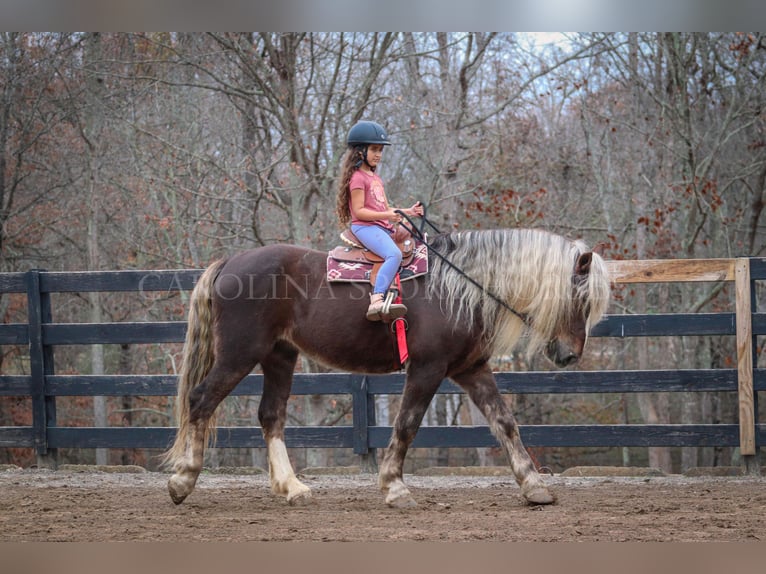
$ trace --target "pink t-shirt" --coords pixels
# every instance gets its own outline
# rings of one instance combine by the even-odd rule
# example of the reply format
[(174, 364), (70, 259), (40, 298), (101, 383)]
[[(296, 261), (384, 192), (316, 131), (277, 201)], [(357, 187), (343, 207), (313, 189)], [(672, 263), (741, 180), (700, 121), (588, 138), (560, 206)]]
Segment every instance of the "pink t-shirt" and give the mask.
[[(355, 171), (350, 180), (349, 185), (349, 190), (359, 189), (363, 189), (365, 194), (364, 207), (376, 211), (385, 212), (388, 208), (383, 183), (381, 178), (376, 173), (368, 173), (360, 169)], [(356, 218), (351, 201), (349, 196), (349, 206), (351, 213), (353, 225), (377, 225), (391, 230), (395, 227), (386, 219), (382, 219), (373, 221), (363, 221)]]

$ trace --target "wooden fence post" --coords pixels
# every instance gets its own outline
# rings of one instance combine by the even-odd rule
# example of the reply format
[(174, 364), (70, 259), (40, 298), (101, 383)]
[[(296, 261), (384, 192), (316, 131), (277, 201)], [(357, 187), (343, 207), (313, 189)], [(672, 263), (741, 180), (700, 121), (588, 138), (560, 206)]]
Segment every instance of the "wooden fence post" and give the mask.
[(353, 402), (353, 452), (360, 455), (360, 468), (363, 473), (377, 473), (376, 449), (368, 448), (368, 430), (370, 426), (375, 424), (374, 402), (374, 398), (368, 394), (369, 383), (367, 375), (352, 381), (353, 394), (352, 398)]
[[(367, 411), (367, 433), (369, 436), (369, 427), (377, 424), (376, 414), (375, 395), (369, 393), (369, 382), (366, 376), (364, 389), (365, 393), (365, 403)], [(362, 471), (373, 474), (378, 474), (377, 453), (377, 448), (368, 448), (368, 452), (363, 458)]]
[(750, 258), (737, 258), (735, 264), (736, 324), (736, 334), (738, 381), (740, 452), (746, 473), (751, 474), (760, 474), (759, 464), (757, 458), (755, 422), (755, 400), (753, 374), (754, 340), (752, 330), (753, 292), (750, 276)]
[(32, 381), (32, 391), (34, 442), (38, 467), (56, 468), (58, 463), (57, 449), (49, 449), (47, 442), (48, 427), (56, 425), (56, 412), (55, 397), (46, 395), (46, 376), (53, 374), (53, 349), (44, 343), (42, 330), (43, 324), (52, 322), (50, 295), (41, 291), (40, 284), (40, 270), (29, 270), (25, 278), (27, 293), (30, 364), (30, 373)]

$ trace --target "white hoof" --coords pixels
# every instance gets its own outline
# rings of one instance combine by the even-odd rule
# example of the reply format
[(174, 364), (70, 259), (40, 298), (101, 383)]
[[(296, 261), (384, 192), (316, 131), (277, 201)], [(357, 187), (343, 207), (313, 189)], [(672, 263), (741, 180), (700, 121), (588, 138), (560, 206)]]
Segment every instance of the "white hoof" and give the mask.
[(385, 500), (386, 504), (390, 507), (403, 509), (410, 508), (414, 508), (418, 506), (407, 487), (399, 480), (397, 480), (388, 487), (388, 493)]
[(546, 505), (555, 503), (555, 498), (545, 486), (537, 486), (527, 490), (521, 491), (528, 504), (533, 505)]
[(172, 501), (176, 504), (181, 504), (185, 499), (194, 489), (196, 482), (196, 476), (192, 476), (179, 474), (174, 474), (168, 481), (168, 490)]
[(288, 493), (286, 497), (288, 504), (297, 506), (307, 504), (312, 501), (312, 495), (311, 491), (307, 486), (300, 484), (299, 486), (294, 488)]

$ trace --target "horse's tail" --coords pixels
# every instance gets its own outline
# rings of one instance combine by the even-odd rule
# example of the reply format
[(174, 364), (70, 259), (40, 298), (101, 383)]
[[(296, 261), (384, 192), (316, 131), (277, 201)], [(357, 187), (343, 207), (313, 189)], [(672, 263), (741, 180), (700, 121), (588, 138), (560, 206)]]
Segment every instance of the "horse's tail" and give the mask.
[[(186, 337), (184, 345), (175, 406), (175, 415), (178, 428), (174, 443), (162, 458), (162, 466), (173, 467), (185, 457), (190, 430), (190, 395), (192, 390), (201, 383), (211, 369), (214, 361), (212, 302), (213, 284), (226, 260), (220, 259), (209, 266), (198, 280), (191, 294)], [(216, 418), (214, 414), (207, 423), (203, 445), (207, 443), (216, 426)]]

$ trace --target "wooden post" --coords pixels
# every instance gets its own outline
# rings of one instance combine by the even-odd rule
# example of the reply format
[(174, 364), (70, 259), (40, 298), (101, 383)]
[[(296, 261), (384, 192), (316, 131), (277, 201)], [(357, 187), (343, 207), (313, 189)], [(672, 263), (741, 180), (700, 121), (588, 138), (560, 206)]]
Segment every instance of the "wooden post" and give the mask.
[(376, 449), (368, 448), (368, 430), (370, 426), (375, 424), (374, 402), (372, 412), (370, 406), (370, 400), (375, 398), (368, 395), (369, 382), (367, 376), (363, 376), (357, 381), (353, 381), (353, 404), (354, 452), (360, 455), (360, 468), (363, 473), (377, 473)]
[[(369, 427), (377, 425), (376, 412), (376, 396), (369, 393), (369, 382), (366, 377), (364, 389), (366, 397), (367, 419), (367, 433), (369, 441)], [(373, 474), (378, 474), (377, 453), (377, 448), (368, 448), (368, 452), (363, 458), (362, 472)]]
[(753, 371), (753, 350), (750, 263), (748, 258), (737, 258), (735, 264), (736, 322), (736, 334), (738, 378), (739, 421), (740, 439), (740, 452), (746, 472), (751, 473), (759, 472), (756, 456), (756, 449)]
[(38, 467), (57, 468), (57, 450), (47, 448), (47, 427), (56, 425), (56, 411), (55, 398), (46, 395), (46, 376), (53, 373), (53, 349), (43, 342), (42, 327), (44, 323), (50, 323), (52, 319), (50, 294), (40, 292), (40, 270), (30, 270), (26, 275), (30, 362), (30, 372), (32, 380), (32, 390), (34, 441)]

